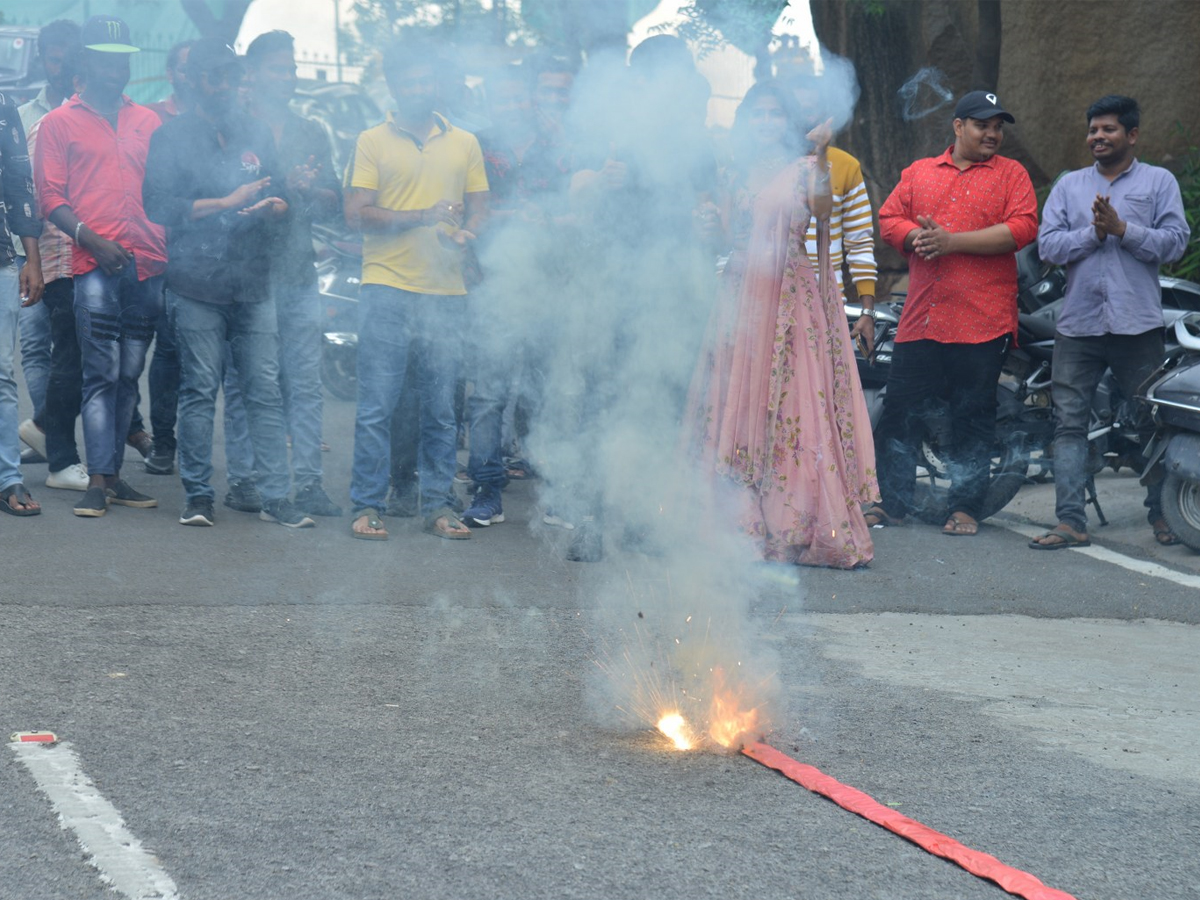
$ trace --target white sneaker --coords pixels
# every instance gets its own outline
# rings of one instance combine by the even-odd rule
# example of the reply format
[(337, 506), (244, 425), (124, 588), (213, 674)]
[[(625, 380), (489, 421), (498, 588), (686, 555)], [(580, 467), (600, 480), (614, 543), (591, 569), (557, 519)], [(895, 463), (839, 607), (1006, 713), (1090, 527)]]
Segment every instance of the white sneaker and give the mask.
[(19, 424), (18, 432), (20, 439), (44, 458), (47, 456), (45, 434), (35, 424), (32, 419), (27, 419)]
[(88, 489), (89, 478), (85, 464), (76, 463), (56, 472), (49, 473), (45, 483), (48, 488), (80, 491), (84, 492)]
[(544, 524), (566, 530), (574, 530), (576, 525), (562, 518), (555, 513), (553, 509), (547, 508), (544, 513), (542, 520)]

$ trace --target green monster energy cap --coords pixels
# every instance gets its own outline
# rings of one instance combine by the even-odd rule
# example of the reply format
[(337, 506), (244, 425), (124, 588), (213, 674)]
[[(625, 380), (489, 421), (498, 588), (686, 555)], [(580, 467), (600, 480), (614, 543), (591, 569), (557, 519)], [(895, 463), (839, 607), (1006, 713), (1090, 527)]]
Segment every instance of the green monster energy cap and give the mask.
[(110, 53), (131, 53), (140, 52), (140, 48), (132, 45), (129, 28), (123, 20), (113, 16), (98, 15), (90, 18), (84, 25), (82, 31), (82, 43), (89, 50)]

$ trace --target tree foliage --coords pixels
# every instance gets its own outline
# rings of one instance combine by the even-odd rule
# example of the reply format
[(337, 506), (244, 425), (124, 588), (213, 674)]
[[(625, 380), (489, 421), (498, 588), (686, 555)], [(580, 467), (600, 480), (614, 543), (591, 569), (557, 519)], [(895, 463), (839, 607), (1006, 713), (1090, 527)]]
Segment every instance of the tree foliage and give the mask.
[(201, 37), (218, 39), (232, 45), (236, 39), (248, 8), (253, 0), (223, 0), (214, 4), (203, 0), (180, 0), (181, 7), (199, 30)]
[(362, 62), (371, 52), (385, 45), (402, 30), (408, 28), (419, 29), (435, 41), (467, 45), (503, 46), (528, 40), (521, 19), (510, 0), (495, 0), (487, 7), (479, 0), (444, 0), (438, 3), (431, 0), (356, 0), (353, 6), (353, 24), (342, 37), (352, 62)]
[(749, 55), (757, 55), (769, 44), (773, 27), (788, 4), (786, 0), (692, 0), (681, 11), (685, 21), (679, 29), (679, 34), (703, 52), (708, 52), (728, 42)]

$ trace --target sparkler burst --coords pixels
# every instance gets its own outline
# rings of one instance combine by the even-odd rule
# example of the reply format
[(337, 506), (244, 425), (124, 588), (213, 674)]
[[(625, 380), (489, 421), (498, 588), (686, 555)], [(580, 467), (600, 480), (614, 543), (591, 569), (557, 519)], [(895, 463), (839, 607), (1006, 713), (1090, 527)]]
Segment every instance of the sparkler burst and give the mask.
[(691, 750), (694, 746), (686, 720), (677, 711), (665, 715), (658, 721), (657, 726), (658, 730), (671, 740), (676, 749), (683, 751)]
[(735, 567), (717, 554), (688, 566), (663, 566), (660, 560), (636, 561), (624, 570), (624, 599), (610, 598), (610, 609), (620, 618), (600, 641), (595, 662), (602, 676), (609, 709), (616, 709), (629, 724), (655, 731), (665, 749), (675, 752), (690, 751), (733, 752), (765, 735), (769, 722), (768, 708), (778, 689), (771, 654), (763, 647), (742, 603), (736, 600), (760, 588), (743, 577), (729, 577)]

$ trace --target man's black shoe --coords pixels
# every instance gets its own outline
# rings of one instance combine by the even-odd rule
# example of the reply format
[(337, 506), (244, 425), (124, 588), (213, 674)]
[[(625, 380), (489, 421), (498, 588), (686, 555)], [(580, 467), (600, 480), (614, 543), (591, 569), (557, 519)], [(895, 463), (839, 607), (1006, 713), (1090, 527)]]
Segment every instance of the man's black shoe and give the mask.
[(106, 488), (99, 486), (94, 486), (88, 488), (80, 500), (73, 509), (74, 515), (82, 517), (101, 517), (106, 514), (109, 500)]
[(320, 483), (312, 483), (296, 491), (293, 504), (299, 511), (312, 515), (327, 517), (340, 517), (343, 513), (343, 509), (331, 500)]
[(152, 449), (151, 453), (144, 462), (145, 471), (151, 474), (162, 475), (170, 475), (175, 473), (175, 451), (172, 449), (160, 448), (156, 443)]
[(188, 501), (179, 520), (180, 524), (205, 527), (215, 525), (215, 518), (212, 499), (207, 498), (196, 498)]
[(259, 515), (262, 520), (279, 524), (291, 528), (308, 528), (315, 527), (315, 521), (308, 515), (301, 512), (287, 499), (264, 501)]
[(603, 544), (601, 530), (598, 523), (591, 516), (585, 516), (576, 527), (565, 555), (568, 561), (587, 562), (600, 562), (603, 557)]
[(236, 481), (229, 484), (229, 489), (223, 500), (225, 506), (240, 512), (255, 513), (262, 511), (263, 502), (260, 494), (255, 484), (251, 481)]

